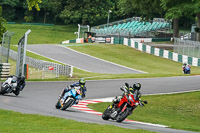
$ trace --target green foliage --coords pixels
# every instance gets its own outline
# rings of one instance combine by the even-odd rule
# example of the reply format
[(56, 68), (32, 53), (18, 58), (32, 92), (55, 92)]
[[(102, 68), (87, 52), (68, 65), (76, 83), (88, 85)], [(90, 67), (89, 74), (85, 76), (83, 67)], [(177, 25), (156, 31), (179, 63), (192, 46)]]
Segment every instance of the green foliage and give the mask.
[(38, 4), (43, 2), (41, 1), (43, 0), (26, 0), (30, 11), (31, 9), (32, 11), (32, 7), (35, 7), (37, 10), (38, 12), (40, 9)]
[(6, 29), (4, 25), (6, 22), (6, 21), (2, 16), (2, 7), (0, 5), (0, 41), (2, 41), (3, 33), (6, 32)]
[(32, 11), (28, 11), (28, 9), (25, 13), (24, 19), (26, 23), (30, 23), (33, 22), (33, 12)]
[(2, 5), (3, 10), (2, 14), (3, 12), (3, 16), (7, 21), (11, 21), (15, 18), (16, 14), (16, 9), (19, 3), (20, 3), (19, 0), (0, 0), (1, 5)]
[(85, 25), (88, 24), (93, 24), (99, 22), (97, 21), (107, 20), (108, 12), (108, 10), (112, 10), (114, 7), (114, 3), (110, 0), (91, 0), (75, 1), (67, 0), (66, 3), (65, 9), (61, 12), (60, 17), (63, 19), (66, 24), (72, 22), (72, 23), (77, 22), (75, 23), (80, 22)]
[(162, 8), (166, 11), (166, 14), (165, 15), (167, 19), (172, 19), (179, 18), (183, 16), (187, 16), (188, 14), (195, 13), (190, 9), (194, 8), (190, 6), (194, 5), (190, 3), (192, 3), (192, 0), (161, 0), (161, 4)]
[(118, 7), (119, 5), (119, 10), (122, 15), (127, 15), (131, 13), (133, 14), (135, 13), (137, 14), (146, 20), (151, 19), (158, 15), (158, 16), (162, 16), (163, 14), (163, 10), (160, 6), (160, 0), (153, 0), (155, 1), (149, 0), (142, 0), (144, 1), (140, 0), (119, 0)]

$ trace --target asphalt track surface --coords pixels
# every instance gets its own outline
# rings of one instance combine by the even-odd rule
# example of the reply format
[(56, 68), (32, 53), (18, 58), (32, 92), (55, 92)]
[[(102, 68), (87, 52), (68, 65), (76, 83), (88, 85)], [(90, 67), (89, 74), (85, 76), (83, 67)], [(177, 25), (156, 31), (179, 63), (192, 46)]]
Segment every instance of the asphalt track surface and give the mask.
[[(154, 126), (144, 125), (146, 124), (131, 123), (126, 121), (119, 123), (111, 120), (107, 121), (102, 120), (101, 116), (99, 116), (92, 114), (85, 113), (72, 108), (70, 108), (65, 111), (58, 110), (54, 107), (58, 97), (62, 89), (67, 85), (74, 83), (71, 81), (63, 82), (28, 82), (25, 88), (17, 98), (12, 94), (8, 94), (4, 96), (0, 95), (0, 109), (4, 109), (16, 111), (24, 113), (39, 114), (43, 115), (54, 116), (63, 118), (76, 120), (82, 122), (104, 124), (111, 125), (115, 125), (121, 127), (133, 129), (141, 129), (159, 132), (166, 133), (193, 133), (188, 131), (179, 130)], [(86, 85), (88, 89), (88, 91), (85, 99), (93, 99), (109, 97), (113, 97), (117, 95), (121, 95), (122, 93), (119, 88), (122, 85), (126, 82), (130, 84), (135, 82), (139, 82), (143, 85), (141, 91), (143, 95), (159, 94), (166, 93), (173, 93), (189, 91), (195, 91), (200, 90), (199, 84), (200, 76), (187, 76), (185, 77), (178, 77), (156, 78), (152, 78), (130, 79), (104, 80), (95, 80), (87, 81)], [(133, 113), (132, 115), (138, 115)]]
[(143, 73), (145, 72), (141, 71), (130, 68), (116, 64), (106, 61), (81, 53), (78, 52), (66, 47), (58, 45), (50, 45), (39, 44), (35, 45), (27, 45), (27, 49), (32, 52), (39, 54), (52, 59), (55, 60), (56, 60), (65, 64), (71, 65), (78, 68), (89, 72), (98, 73), (114, 74), (133, 73)]

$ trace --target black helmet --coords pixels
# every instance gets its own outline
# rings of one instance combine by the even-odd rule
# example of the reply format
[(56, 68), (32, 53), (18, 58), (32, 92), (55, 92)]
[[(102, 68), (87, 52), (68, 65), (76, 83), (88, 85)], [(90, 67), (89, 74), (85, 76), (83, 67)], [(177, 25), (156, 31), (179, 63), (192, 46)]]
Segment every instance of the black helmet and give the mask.
[(83, 79), (85, 78), (81, 78), (79, 81), (80, 86), (81, 85), (85, 85), (86, 81)]
[(135, 90), (140, 90), (141, 86), (141, 84), (139, 83), (134, 83), (133, 86), (133, 88), (137, 89)]
[(185, 62), (182, 64), (186, 66), (188, 64)]

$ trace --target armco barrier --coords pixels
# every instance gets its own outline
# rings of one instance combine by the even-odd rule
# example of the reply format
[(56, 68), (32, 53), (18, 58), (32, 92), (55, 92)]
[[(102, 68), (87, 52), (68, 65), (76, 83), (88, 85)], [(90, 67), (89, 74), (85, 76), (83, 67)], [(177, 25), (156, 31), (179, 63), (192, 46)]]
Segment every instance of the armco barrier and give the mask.
[[(133, 41), (140, 43), (138, 42), (154, 42), (165, 41), (169, 41), (172, 39), (170, 38), (133, 38), (132, 37)], [(111, 44), (123, 44), (124, 40), (124, 39), (128, 39), (127, 38), (121, 37), (111, 37)], [(79, 39), (68, 40), (60, 42), (63, 44), (74, 43), (84, 43), (84, 39), (83, 38), (79, 38)], [(130, 42), (131, 43), (129, 39), (128, 41), (128, 46), (130, 46)]]
[(9, 76), (10, 70), (10, 63), (1, 63), (0, 66), (0, 78), (3, 79), (7, 78)]
[(200, 66), (200, 59), (194, 57), (190, 57), (186, 55), (181, 55), (177, 53), (166, 50), (160, 48), (156, 48), (152, 46), (147, 45), (134, 40), (134, 38), (132, 39), (125, 38), (124, 37), (123, 42), (118, 40), (120, 39), (118, 37), (117, 39), (113, 37), (111, 39), (111, 43), (114, 44), (119, 44), (116, 42), (120, 42), (119, 43), (124, 45), (129, 46), (136, 49), (144, 52), (147, 53), (157, 56), (161, 57), (178, 62), (183, 63), (187, 63), (193, 66)]
[(74, 43), (84, 43), (84, 38), (78, 38), (80, 39), (76, 39), (63, 41), (62, 40), (61, 44), (65, 44)]

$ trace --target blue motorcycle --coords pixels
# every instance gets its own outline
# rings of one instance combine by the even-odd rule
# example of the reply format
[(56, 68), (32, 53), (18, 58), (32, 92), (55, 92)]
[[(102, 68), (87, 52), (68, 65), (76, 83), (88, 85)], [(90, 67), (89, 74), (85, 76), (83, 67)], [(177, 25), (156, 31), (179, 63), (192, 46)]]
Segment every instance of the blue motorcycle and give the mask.
[(184, 71), (184, 74), (191, 74), (191, 68), (188, 66), (186, 66), (183, 71)]
[[(76, 87), (72, 89), (71, 89), (67, 92), (61, 97), (60, 96), (55, 106), (57, 109), (65, 110), (70, 107), (76, 103), (77, 105), (78, 97), (80, 97), (81, 93), (80, 87)], [(64, 97), (66, 97), (63, 103), (62, 105), (60, 101), (63, 97)]]

